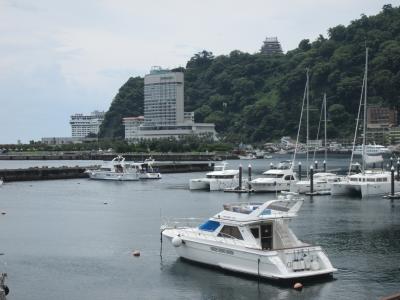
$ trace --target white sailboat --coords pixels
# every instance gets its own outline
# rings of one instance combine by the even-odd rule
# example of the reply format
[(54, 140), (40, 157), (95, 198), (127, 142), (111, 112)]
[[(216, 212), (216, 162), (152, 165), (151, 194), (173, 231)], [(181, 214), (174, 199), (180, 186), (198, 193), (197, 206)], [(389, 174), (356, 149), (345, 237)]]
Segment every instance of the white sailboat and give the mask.
[[(306, 83), (303, 98), (298, 130), (295, 147), (295, 150), (293, 156), (293, 160), (289, 162), (289, 168), (281, 169), (279, 168), (275, 169), (271, 169), (263, 173), (264, 176), (250, 181), (250, 185), (252, 189), (256, 192), (272, 192), (289, 191), (294, 183), (298, 181), (297, 176), (293, 169), (298, 149), (300, 132), (305, 104), (306, 102), (307, 118), (307, 124), (308, 122), (309, 91), (309, 71), (307, 68), (306, 77)], [(309, 138), (308, 125), (307, 127), (307, 166), (308, 164), (308, 144)]]
[[(331, 190), (331, 185), (336, 182), (340, 181), (342, 177), (337, 175), (333, 173), (328, 172), (327, 173), (325, 169), (324, 172), (318, 172), (313, 175), (313, 192), (321, 193), (326, 194), (330, 194)], [(307, 179), (298, 181), (292, 184), (290, 191), (300, 193), (305, 193), (310, 192), (311, 182), (309, 178)], [(326, 114), (326, 106), (327, 108), (326, 99), (326, 94), (324, 94), (323, 103), (322, 107), (324, 114), (324, 141), (325, 155), (324, 164), (326, 164), (327, 158), (327, 140), (326, 123), (327, 119)], [(317, 140), (319, 133), (319, 127), (318, 129)], [(315, 158), (315, 150), (314, 152), (314, 160)], [(322, 115), (322, 109), (321, 111), (321, 117)]]
[[(360, 99), (360, 103), (357, 120), (353, 144), (353, 150), (350, 165), (352, 164), (353, 156), (355, 152), (355, 143), (357, 134), (358, 124), (360, 118), (361, 106), (364, 105), (363, 118), (363, 142), (361, 146), (362, 148), (362, 172), (357, 174), (350, 175), (350, 169), (349, 174), (343, 181), (332, 184), (331, 195), (343, 195), (358, 196), (362, 198), (366, 197), (386, 194), (390, 192), (391, 188), (391, 172), (380, 170), (367, 170), (368, 158), (366, 151), (367, 111), (367, 91), (368, 59), (368, 48), (366, 48), (366, 56), (364, 78), (363, 83), (363, 87)], [(400, 181), (394, 181), (395, 191), (400, 191)]]
[(310, 245), (299, 240), (289, 227), (290, 220), (295, 217), (303, 202), (304, 201), (287, 194), (286, 198), (282, 196), (276, 200), (268, 201), (264, 203), (237, 203), (224, 205), (224, 210), (214, 216), (199, 226), (192, 224), (197, 219), (177, 220), (169, 220), (161, 226), (162, 236), (170, 240), (176, 251), (178, 256), (190, 260), (214, 266), (231, 271), (272, 279), (287, 280), (299, 278), (322, 276), (330, 275), (337, 270), (332, 265), (324, 251), (320, 246)]

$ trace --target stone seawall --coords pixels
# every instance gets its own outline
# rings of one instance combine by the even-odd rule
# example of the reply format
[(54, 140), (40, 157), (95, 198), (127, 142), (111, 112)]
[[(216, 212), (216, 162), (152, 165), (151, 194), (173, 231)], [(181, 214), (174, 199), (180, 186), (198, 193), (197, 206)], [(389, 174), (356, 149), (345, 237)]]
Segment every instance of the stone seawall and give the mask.
[[(96, 168), (96, 166), (89, 166), (85, 167), (37, 167), (21, 169), (6, 169), (0, 170), (0, 176), (5, 182), (20, 181), (45, 180), (60, 179), (88, 178), (88, 174), (84, 172), (88, 169)], [(174, 173), (197, 172), (205, 172), (213, 169), (214, 163), (208, 162), (176, 162), (172, 163), (163, 162), (159, 163), (154, 163), (153, 167), (161, 173)]]

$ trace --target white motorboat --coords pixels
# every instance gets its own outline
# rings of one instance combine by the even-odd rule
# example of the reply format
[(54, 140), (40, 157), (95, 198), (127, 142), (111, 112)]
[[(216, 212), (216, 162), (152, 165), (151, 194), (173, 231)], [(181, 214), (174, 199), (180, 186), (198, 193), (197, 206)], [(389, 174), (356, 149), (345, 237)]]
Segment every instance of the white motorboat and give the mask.
[(93, 170), (89, 170), (85, 171), (89, 174), (90, 179), (105, 180), (130, 181), (139, 180), (139, 175), (140, 171), (137, 164), (130, 164), (125, 162), (125, 158), (121, 156), (116, 156), (110, 163), (103, 165), (98, 169)]
[(332, 265), (329, 259), (321, 247), (310, 245), (299, 240), (289, 227), (290, 220), (295, 217), (303, 202), (303, 199), (295, 199), (292, 194), (285, 197), (281, 196), (276, 200), (268, 201), (262, 204), (258, 203), (237, 203), (229, 205), (223, 205), (225, 209), (199, 226), (193, 226), (194, 219), (188, 219), (187, 224), (183, 219), (167, 221), (161, 228), (162, 236), (170, 240), (178, 255), (185, 259), (214, 266), (231, 271), (272, 279), (279, 279), (288, 280), (302, 278), (332, 275), (337, 270)]
[(147, 163), (139, 164), (140, 165), (139, 170), (140, 168), (139, 178), (142, 179), (161, 179), (162, 177), (161, 173), (157, 172), (153, 167), (152, 163), (150, 162)]
[[(323, 192), (330, 195), (332, 184), (340, 181), (344, 177), (332, 173), (324, 172), (320, 172), (313, 175), (313, 192)], [(310, 192), (310, 184), (311, 186), (310, 180), (302, 180), (296, 182), (291, 186), (290, 191), (298, 193), (305, 193)]]
[(285, 191), (289, 191), (292, 183), (297, 181), (297, 177), (292, 168), (286, 169), (287, 168), (280, 169), (271, 169), (262, 173), (263, 177), (256, 178), (250, 182), (251, 189), (257, 192), (272, 192)]
[[(365, 145), (365, 151), (366, 155), (379, 155), (391, 153), (391, 151), (386, 147), (381, 145), (371, 144), (367, 144), (369, 145)], [(357, 145), (354, 150), (353, 153), (356, 155), (363, 155), (363, 152), (362, 145)]]
[(223, 162), (222, 164), (214, 166), (214, 171), (207, 173), (205, 178), (191, 179), (189, 183), (190, 190), (199, 190), (220, 191), (226, 189), (233, 188), (237, 187), (239, 183), (239, 170), (232, 170), (226, 169), (227, 163)]
[(248, 153), (245, 155), (239, 155), (239, 159), (244, 160), (252, 160), (257, 158), (257, 156), (252, 153)]

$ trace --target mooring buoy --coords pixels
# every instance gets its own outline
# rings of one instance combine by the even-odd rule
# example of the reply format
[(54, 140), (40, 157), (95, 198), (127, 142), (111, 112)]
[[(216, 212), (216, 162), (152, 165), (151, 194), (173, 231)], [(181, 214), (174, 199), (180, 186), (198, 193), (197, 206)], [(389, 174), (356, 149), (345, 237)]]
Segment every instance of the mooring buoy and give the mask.
[(295, 283), (293, 287), (295, 290), (300, 291), (303, 289), (303, 285), (301, 283), (297, 282), (298, 283)]
[(134, 250), (132, 253), (133, 256), (138, 257), (140, 256), (140, 251), (138, 250)]

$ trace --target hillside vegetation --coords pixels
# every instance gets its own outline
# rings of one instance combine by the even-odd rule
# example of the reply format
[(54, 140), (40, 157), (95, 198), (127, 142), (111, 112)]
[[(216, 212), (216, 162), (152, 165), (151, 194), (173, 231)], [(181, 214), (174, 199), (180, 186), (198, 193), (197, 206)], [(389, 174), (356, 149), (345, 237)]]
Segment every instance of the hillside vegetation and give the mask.
[[(365, 45), (369, 48), (369, 63), (368, 92), (370, 104), (399, 108), (400, 101), (400, 8), (386, 4), (378, 15), (368, 17), (363, 15), (348, 26), (339, 25), (328, 30), (328, 38), (321, 35), (314, 41), (302, 40), (297, 48), (282, 55), (269, 56), (260, 53), (250, 54), (235, 50), (228, 55), (214, 56), (211, 52), (205, 51), (194, 55), (182, 70), (185, 74), (185, 111), (195, 111), (196, 122), (214, 122), (217, 130), (225, 140), (235, 142), (254, 142), (274, 140), (284, 135), (296, 135), (306, 78), (306, 68), (310, 69), (310, 110), (311, 136), (315, 135), (318, 123), (323, 92), (327, 92), (329, 117), (328, 132), (330, 137), (350, 137), (353, 133), (360, 95), (365, 61)], [(112, 103), (101, 128), (100, 137), (123, 137), (122, 117), (143, 114), (143, 78), (138, 77), (129, 79), (121, 88)]]

